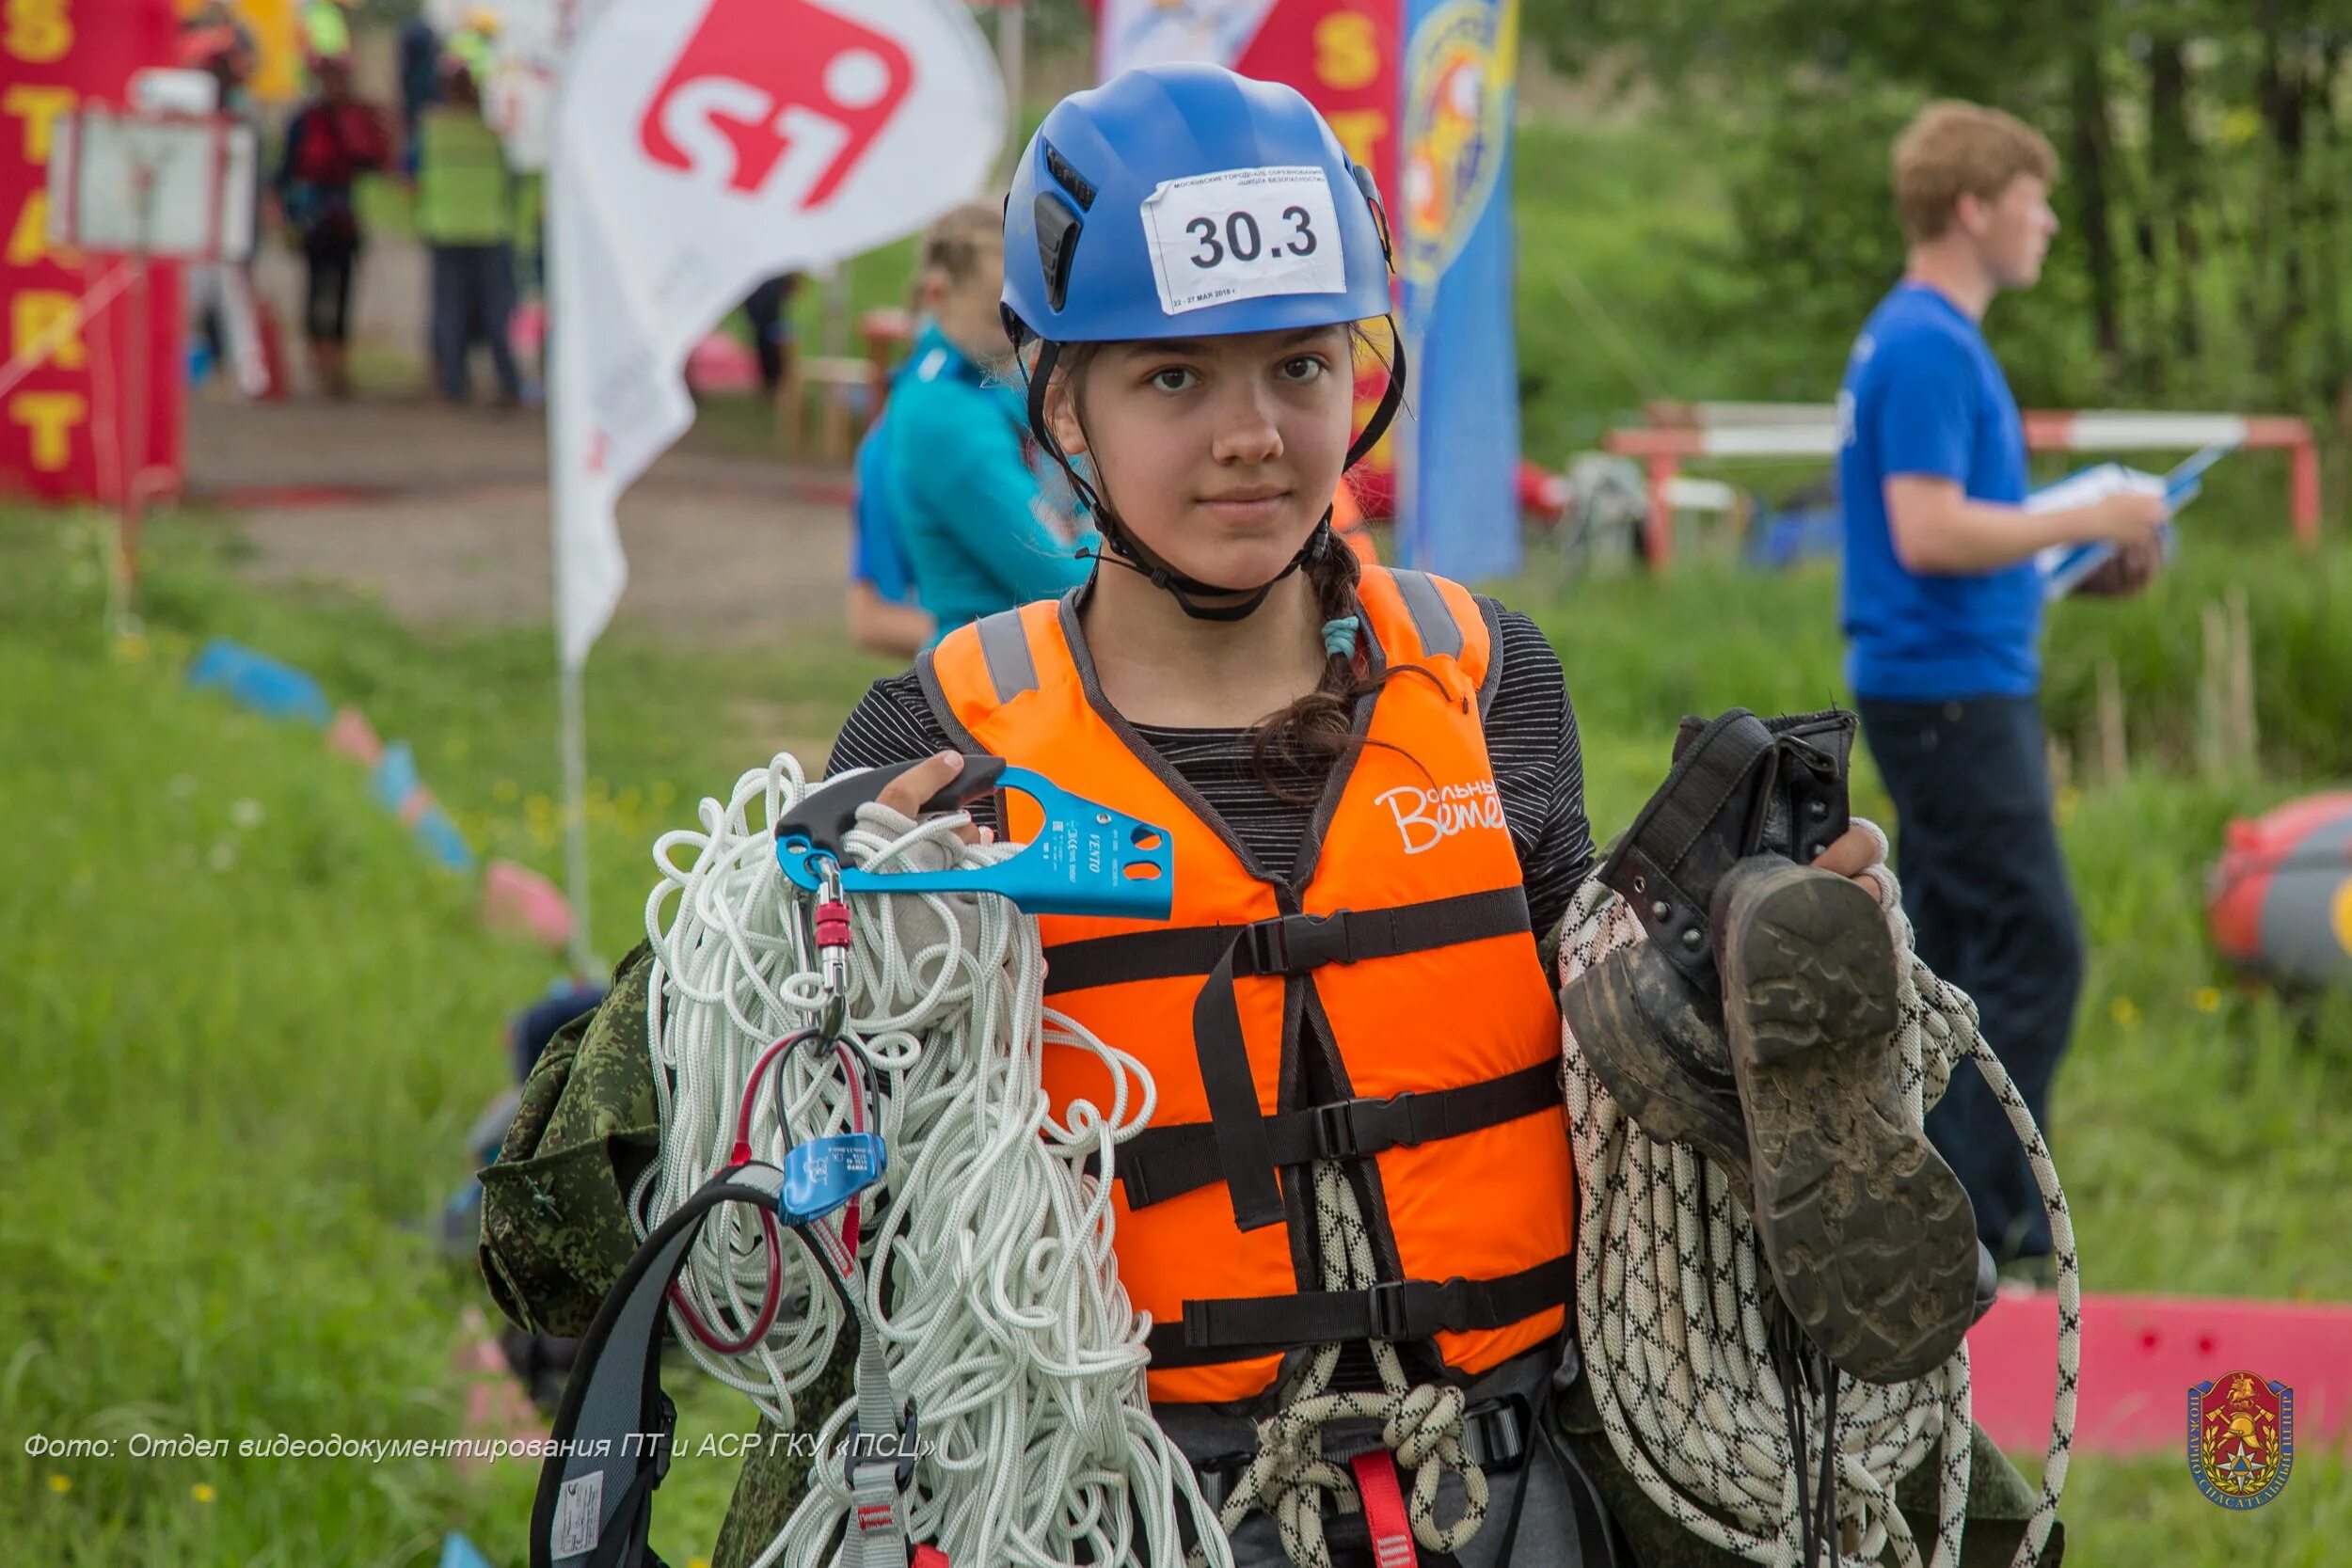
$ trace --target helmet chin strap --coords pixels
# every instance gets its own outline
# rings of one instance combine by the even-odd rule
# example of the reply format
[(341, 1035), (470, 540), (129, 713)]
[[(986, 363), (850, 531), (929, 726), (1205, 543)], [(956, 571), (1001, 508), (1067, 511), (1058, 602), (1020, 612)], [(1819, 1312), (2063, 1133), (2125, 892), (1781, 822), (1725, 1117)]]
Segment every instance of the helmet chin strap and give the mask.
[[(1062, 345), (1041, 338), (1038, 361), (1028, 379), (1028, 414), (1032, 434), (1053, 454), (1098, 520), (1098, 528), (1110, 550), (1086, 553), (1098, 563), (1107, 562), (1136, 572), (1173, 598), (1185, 615), (1196, 620), (1229, 623), (1243, 620), (1260, 609), (1279, 584), (1335, 542), (1330, 527), (1332, 509), (1327, 504), (1315, 529), (1281, 570), (1253, 588), (1212, 583), (1185, 575), (1156, 556), (1124, 526), (1100, 491), (1083, 476), (1048, 429), (1043, 419), (1044, 395)], [(1350, 444), (1343, 472), (1359, 463), (1384, 435), (1401, 402), (1406, 374), (1405, 351), (1401, 334), (1396, 334), (1391, 372), (1380, 402), (1362, 433)], [(1242, 595), (1232, 603), (1203, 604), (1200, 597)]]
[[(1320, 551), (1327, 540), (1330, 511), (1327, 507), (1316, 529), (1279, 573), (1255, 588), (1236, 588), (1205, 582), (1179, 572), (1157, 560), (1106, 512), (1101, 515), (1113, 525), (1102, 531), (1114, 554), (1090, 552), (1090, 559), (1120, 565), (1138, 573), (1174, 598), (1183, 612), (1193, 619), (1216, 622), (1236, 622), (1249, 616), (1264, 603), (1277, 586)], [(1194, 594), (1248, 595), (1234, 603), (1211, 605), (1198, 602)]]

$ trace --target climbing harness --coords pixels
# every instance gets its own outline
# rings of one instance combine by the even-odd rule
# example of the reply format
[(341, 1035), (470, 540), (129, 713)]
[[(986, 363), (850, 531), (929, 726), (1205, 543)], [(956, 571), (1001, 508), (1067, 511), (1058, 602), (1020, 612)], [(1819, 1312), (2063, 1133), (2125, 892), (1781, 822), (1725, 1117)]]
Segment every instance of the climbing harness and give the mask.
[[(654, 848), (663, 878), (647, 903), (655, 966), (647, 1014), (661, 1149), (629, 1197), (644, 1241), (590, 1329), (542, 1477), (531, 1544), (534, 1568), (643, 1568), (651, 1494), (668, 1469), (672, 1407), (658, 1385), (663, 1319), (698, 1365), (751, 1400), (779, 1430), (801, 1425), (793, 1398), (823, 1370), (844, 1323), (857, 1334), (855, 1398), (817, 1425), (809, 1488), (756, 1566), (881, 1568), (1132, 1562), (1172, 1568), (1185, 1557), (1179, 1508), (1219, 1568), (1232, 1560), (1190, 1470), (1152, 1420), (1144, 1391), (1145, 1327), (1116, 1281), (1109, 1235), (1118, 1148), (1151, 1115), (1152, 1085), (1134, 1061), (1044, 1008), (1037, 927), (1006, 898), (973, 895), (1009, 884), (1048, 908), (1167, 909), (1165, 834), (1021, 773), (971, 764), (939, 811), (999, 784), (1039, 798), (1050, 829), (1029, 846), (963, 844), (957, 815), (913, 823), (873, 801), (899, 768), (844, 777), (812, 792), (791, 756), (779, 755)], [(1091, 1053), (1116, 1087), (1105, 1109), (1082, 1101), (1053, 1120), (1039, 1073), (1047, 1048)]]
[[(1653, 1503), (1708, 1544), (1772, 1568), (1875, 1563), (1890, 1542), (1905, 1568), (1921, 1563), (1921, 1549), (1894, 1501), (1895, 1485), (1934, 1451), (1940, 1471), (1932, 1568), (1957, 1568), (1971, 1453), (1967, 1348), (1924, 1377), (1895, 1385), (1845, 1382), (1793, 1334), (1768, 1274), (1760, 1274), (1753, 1228), (1721, 1171), (1688, 1146), (1651, 1138), (1618, 1107), (1565, 1027), (1567, 1100), (1581, 1199), (1577, 1239), (1577, 1330), (1603, 1425), (1619, 1458)], [(2058, 1393), (2040, 1499), (2013, 1561), (2018, 1568), (2037, 1563), (2055, 1519), (2068, 1465), (2075, 1412), (2080, 1325), (2079, 1271), (2069, 1212), (2047, 1148), (2018, 1092), (1979, 1032), (1975, 1004), (1919, 962), (1879, 829), (1856, 818), (1877, 844), (1870, 867), (1899, 953), (1896, 1043), (1910, 1117), (1922, 1117), (1962, 1063), (1973, 1064), (2006, 1108), (2045, 1199), (2058, 1261)], [(1648, 938), (1636, 912), (1596, 877), (1581, 887), (1567, 915), (1561, 977), (1571, 980), (1610, 953)]]
[[(1218, 1512), (1224, 1529), (1236, 1529), (1253, 1507), (1263, 1509), (1277, 1520), (1285, 1555), (1296, 1568), (1332, 1568), (1322, 1515), (1326, 1493), (1342, 1512), (1362, 1511), (1372, 1536), (1375, 1560), (1384, 1567), (1414, 1561), (1414, 1543), (1434, 1551), (1456, 1552), (1485, 1522), (1489, 1494), (1486, 1473), (1465, 1452), (1466, 1397), (1457, 1386), (1413, 1383), (1389, 1339), (1366, 1340), (1381, 1386), (1378, 1391), (1346, 1392), (1331, 1387), (1343, 1351), (1339, 1342), (1317, 1345), (1284, 1385), (1276, 1413), (1259, 1423), (1257, 1450), (1234, 1481)], [(1336, 1161), (1320, 1160), (1312, 1165), (1318, 1212), (1325, 1218), (1320, 1253), (1321, 1285), (1326, 1291), (1370, 1291), (1376, 1282), (1373, 1249), (1353, 1189)], [(1380, 1444), (1343, 1464), (1326, 1454), (1325, 1428), (1349, 1419), (1375, 1423)], [(1465, 1497), (1460, 1515), (1444, 1524), (1435, 1517), (1438, 1484), (1448, 1469), (1458, 1474)], [(1399, 1470), (1410, 1478), (1410, 1494), (1403, 1493)]]

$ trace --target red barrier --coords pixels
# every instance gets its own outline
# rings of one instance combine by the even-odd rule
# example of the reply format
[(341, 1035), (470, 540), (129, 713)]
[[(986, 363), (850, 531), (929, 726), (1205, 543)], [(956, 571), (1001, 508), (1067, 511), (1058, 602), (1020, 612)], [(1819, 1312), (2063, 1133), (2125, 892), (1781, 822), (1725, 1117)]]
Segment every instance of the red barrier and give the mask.
[[(2352, 1448), (2352, 1307), (2332, 1305), (2127, 1295), (2085, 1295), (2082, 1300), (2081, 1359), (2074, 1449), (2079, 1451), (2117, 1454), (2181, 1453), (2187, 1440), (2187, 1393), (2192, 1386), (2242, 1369), (2295, 1389), (2295, 1439), (2298, 1449)], [(1968, 1336), (1975, 1419), (2004, 1450), (2039, 1453), (2047, 1444), (2056, 1386), (2058, 1301), (2054, 1291), (2005, 1295)]]

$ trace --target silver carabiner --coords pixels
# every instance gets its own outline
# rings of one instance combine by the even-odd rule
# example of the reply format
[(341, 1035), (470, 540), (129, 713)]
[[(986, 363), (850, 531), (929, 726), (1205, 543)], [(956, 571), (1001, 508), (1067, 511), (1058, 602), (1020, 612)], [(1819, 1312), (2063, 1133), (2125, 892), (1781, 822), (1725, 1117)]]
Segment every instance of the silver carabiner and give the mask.
[(810, 858), (819, 882), (818, 899), (811, 920), (811, 936), (818, 952), (820, 985), (820, 1004), (817, 1027), (818, 1041), (826, 1047), (841, 1038), (846, 1019), (850, 984), (849, 954), (850, 940), (850, 915), (838, 863), (831, 854), (820, 852)]

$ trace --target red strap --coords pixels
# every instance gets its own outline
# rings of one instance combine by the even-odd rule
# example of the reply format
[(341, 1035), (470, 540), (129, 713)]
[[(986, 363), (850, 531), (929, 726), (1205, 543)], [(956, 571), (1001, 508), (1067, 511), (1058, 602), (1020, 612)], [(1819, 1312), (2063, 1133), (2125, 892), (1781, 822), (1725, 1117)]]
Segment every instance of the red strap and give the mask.
[(911, 1556), (910, 1568), (950, 1568), (950, 1560), (946, 1554), (934, 1546), (927, 1544), (918, 1544), (914, 1547)]
[(1375, 1568), (1418, 1568), (1417, 1553), (1392, 1455), (1385, 1449), (1372, 1449), (1350, 1460), (1370, 1533)]

